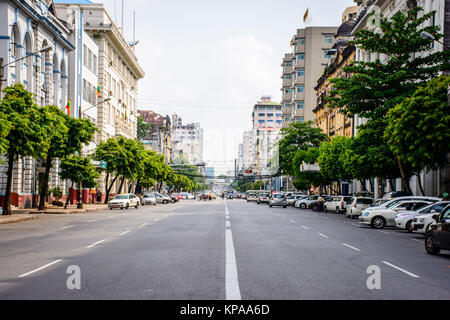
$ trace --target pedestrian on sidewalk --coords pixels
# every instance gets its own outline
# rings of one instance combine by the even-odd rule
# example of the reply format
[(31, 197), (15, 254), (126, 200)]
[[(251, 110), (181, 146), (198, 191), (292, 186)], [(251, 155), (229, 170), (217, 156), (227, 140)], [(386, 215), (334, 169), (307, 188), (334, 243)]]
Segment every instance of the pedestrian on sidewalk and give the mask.
[(91, 188), (93, 189), (90, 190), (92, 197), (92, 204), (95, 204), (96, 202), (96, 189)]
[(97, 203), (101, 203), (102, 201), (102, 192), (99, 190), (97, 190)]

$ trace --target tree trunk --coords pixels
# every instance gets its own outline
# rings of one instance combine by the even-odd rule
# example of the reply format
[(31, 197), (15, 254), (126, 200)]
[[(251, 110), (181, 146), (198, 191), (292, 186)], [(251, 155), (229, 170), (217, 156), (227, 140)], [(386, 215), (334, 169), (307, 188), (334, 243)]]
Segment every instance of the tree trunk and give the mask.
[(105, 194), (107, 194), (108, 185), (109, 181), (109, 174), (110, 176), (109, 172), (106, 173), (105, 184)]
[(10, 201), (11, 195), (12, 179), (14, 160), (14, 156), (9, 154), (8, 158), (8, 162), (7, 181), (5, 193), (5, 200), (2, 215), (10, 215), (12, 214), (11, 209), (11, 205)]
[(425, 196), (425, 194), (422, 183), (420, 175), (420, 172), (417, 172), (416, 174), (418, 181), (419, 186), (422, 196)]
[(409, 179), (407, 179), (403, 164), (400, 158), (398, 156), (397, 159), (399, 167), (401, 174), (402, 183), (405, 189), (405, 191), (412, 193), (412, 191), (409, 185)]
[(128, 188), (128, 193), (131, 193), (134, 183), (132, 182), (130, 182), (130, 184)]
[(392, 191), (396, 191), (394, 190), (393, 179), (389, 179), (389, 181), (390, 187)]
[(337, 184), (338, 182), (338, 194), (341, 195), (342, 193), (341, 187), (341, 183), (338, 179)]
[(52, 166), (52, 157), (47, 157), (46, 162), (45, 171), (42, 183), (41, 182), (40, 198), (38, 210), (45, 210), (45, 201), (49, 188), (48, 184), (49, 178), (50, 170)]
[(359, 180), (362, 186), (364, 192), (365, 190), (367, 192), (368, 191), (366, 185), (365, 181), (362, 179)]
[(112, 188), (112, 187), (116, 181), (118, 177), (119, 176), (115, 176), (111, 183), (109, 187), (108, 186), (107, 184), (106, 187), (106, 192), (104, 204), (107, 204), (109, 200), (109, 195)]
[(82, 183), (81, 181), (78, 183), (79, 187), (79, 191), (77, 199), (77, 209), (83, 209), (82, 194)]
[[(69, 193), (66, 197), (66, 201), (65, 204), (64, 209), (67, 209), (68, 203), (69, 205), (70, 197), (70, 190), (69, 188)], [(74, 185), (74, 182), (72, 181), (71, 189), (73, 189)]]
[(370, 188), (372, 193), (374, 193), (374, 186), (372, 181), (369, 177), (368, 181), (369, 179)]
[(124, 176), (121, 180), (121, 182), (119, 188), (118, 194), (120, 194), (122, 191), (123, 186), (125, 179), (125, 178)]

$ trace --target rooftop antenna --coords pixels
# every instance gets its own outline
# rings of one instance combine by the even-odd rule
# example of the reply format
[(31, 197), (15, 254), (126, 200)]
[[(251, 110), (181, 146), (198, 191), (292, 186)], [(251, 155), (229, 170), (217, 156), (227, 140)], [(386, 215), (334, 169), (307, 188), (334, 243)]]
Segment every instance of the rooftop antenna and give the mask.
[(122, 19), (121, 23), (122, 29), (122, 33), (124, 36), (124, 0), (122, 0)]

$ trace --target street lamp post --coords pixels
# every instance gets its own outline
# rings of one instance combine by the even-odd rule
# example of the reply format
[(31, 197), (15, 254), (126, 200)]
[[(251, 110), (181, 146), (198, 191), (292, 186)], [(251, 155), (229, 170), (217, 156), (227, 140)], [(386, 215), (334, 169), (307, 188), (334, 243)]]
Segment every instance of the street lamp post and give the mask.
[(6, 81), (6, 79), (3, 79), (4, 75), (4, 71), (5, 67), (27, 58), (31, 56), (33, 56), (39, 53), (44, 52), (51, 51), (52, 49), (51, 45), (46, 47), (42, 48), (42, 49), (24, 56), (20, 58), (3, 65), (3, 58), (0, 58), (0, 94), (1, 96), (3, 80), (4, 81)]
[(442, 41), (437, 40), (431, 33), (424, 31), (421, 32), (421, 37), (424, 39), (429, 39), (437, 42), (443, 45), (446, 49), (450, 49), (450, 47), (442, 42)]

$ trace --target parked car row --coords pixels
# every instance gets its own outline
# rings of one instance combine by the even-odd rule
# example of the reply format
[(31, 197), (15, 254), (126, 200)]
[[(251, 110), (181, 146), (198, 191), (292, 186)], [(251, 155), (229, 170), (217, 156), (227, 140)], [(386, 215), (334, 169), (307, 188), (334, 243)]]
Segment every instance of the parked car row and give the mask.
[(262, 192), (258, 193), (248, 193), (246, 197), (246, 201), (249, 202), (254, 201), (258, 204), (265, 203), (269, 205), (269, 207), (278, 206), (283, 206), (281, 207), (285, 208), (288, 206), (286, 197), (284, 194), (280, 193), (272, 193), (272, 194), (268, 192)]
[(128, 194), (130, 193), (116, 195), (115, 197), (108, 202), (108, 207), (110, 210), (115, 209), (128, 209), (131, 207), (137, 208), (138, 210), (139, 206), (150, 205), (165, 204), (178, 202), (181, 199), (175, 195), (177, 194), (170, 195), (162, 193), (154, 192), (146, 192), (141, 196), (139, 197), (134, 194)]

